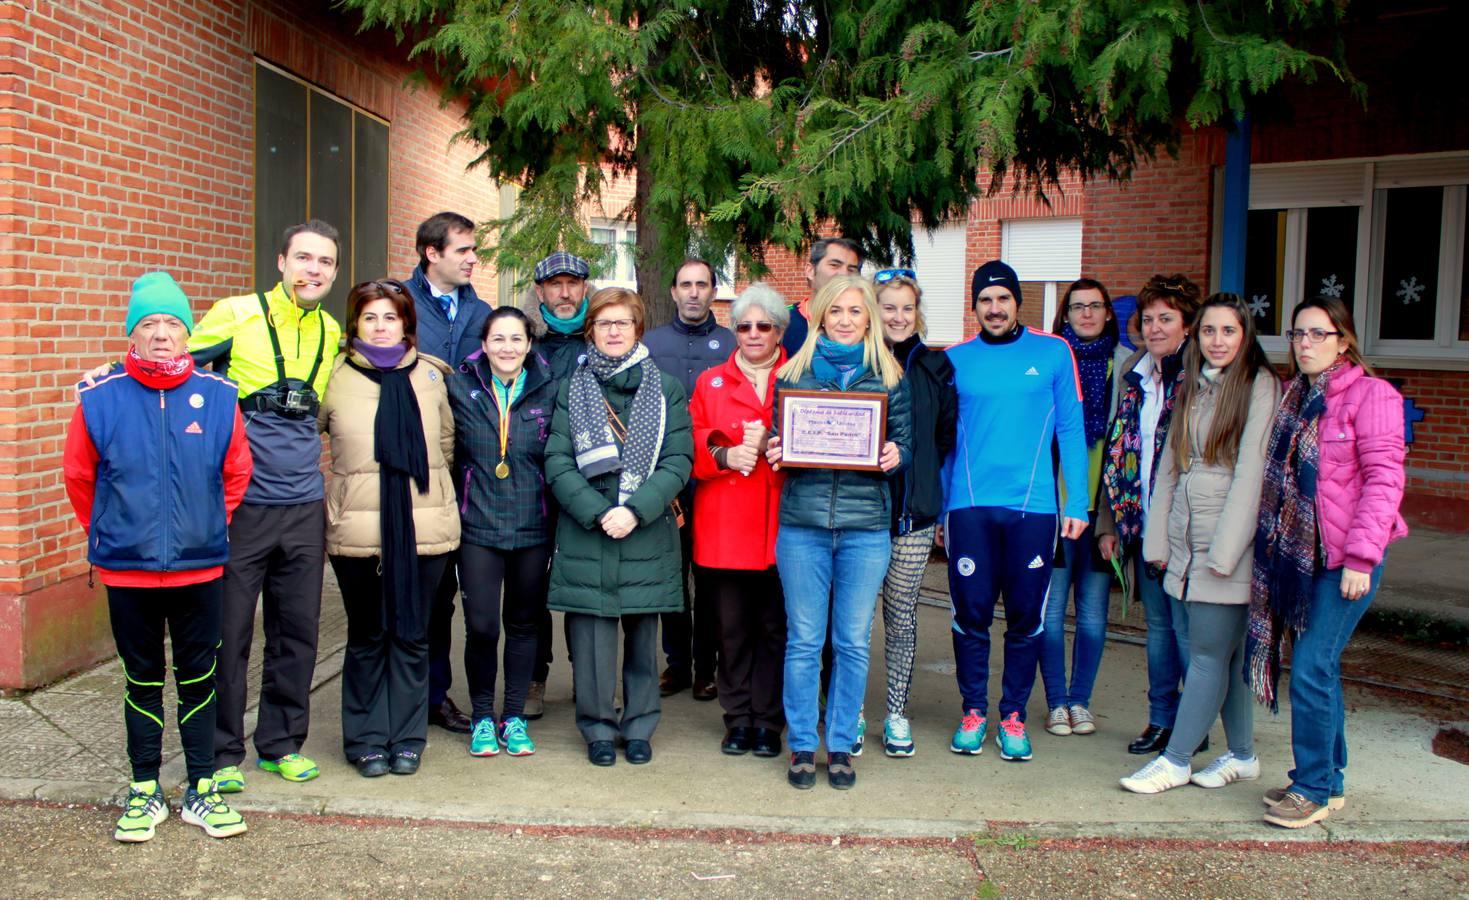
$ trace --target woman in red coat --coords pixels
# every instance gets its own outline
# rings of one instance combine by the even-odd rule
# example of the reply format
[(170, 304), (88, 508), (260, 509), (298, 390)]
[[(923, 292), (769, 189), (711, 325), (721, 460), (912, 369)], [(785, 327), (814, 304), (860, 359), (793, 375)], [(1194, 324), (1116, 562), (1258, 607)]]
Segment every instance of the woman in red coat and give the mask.
[(694, 512), (694, 563), (706, 569), (719, 625), (718, 693), (727, 729), (720, 748), (727, 755), (779, 756), (783, 726), (782, 685), (786, 628), (783, 592), (775, 566), (778, 504), (784, 474), (773, 471), (765, 458), (774, 402), (774, 372), (787, 358), (780, 341), (789, 322), (789, 311), (782, 296), (763, 282), (749, 286), (732, 304), (731, 317), (738, 347), (727, 361), (706, 371), (698, 380), (691, 402), (695, 450), (693, 477), (699, 481)]

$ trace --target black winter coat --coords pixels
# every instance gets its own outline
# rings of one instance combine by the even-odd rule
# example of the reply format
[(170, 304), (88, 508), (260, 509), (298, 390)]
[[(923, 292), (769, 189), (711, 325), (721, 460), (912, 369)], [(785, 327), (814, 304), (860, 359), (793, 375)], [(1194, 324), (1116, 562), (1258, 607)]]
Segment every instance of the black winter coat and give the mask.
[(894, 354), (904, 369), (904, 381), (909, 385), (913, 441), (912, 464), (895, 474), (890, 481), (893, 499), (892, 534), (898, 535), (920, 530), (937, 521), (943, 510), (944, 500), (941, 467), (955, 441), (958, 401), (954, 380), (954, 370), (945, 353), (928, 348), (916, 334), (893, 348)]

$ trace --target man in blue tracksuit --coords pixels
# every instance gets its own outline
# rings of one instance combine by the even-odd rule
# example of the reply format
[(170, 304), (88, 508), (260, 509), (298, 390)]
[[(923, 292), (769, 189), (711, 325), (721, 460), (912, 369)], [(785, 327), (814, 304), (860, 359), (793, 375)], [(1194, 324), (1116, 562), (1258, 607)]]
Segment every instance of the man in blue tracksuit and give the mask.
[(1070, 346), (1060, 337), (1019, 325), (1021, 291), (1015, 271), (998, 259), (982, 266), (974, 273), (971, 302), (982, 327), (977, 337), (949, 349), (959, 400), (956, 445), (945, 464), (946, 510), (945, 538), (948, 551), (955, 655), (964, 715), (951, 743), (951, 751), (973, 755), (982, 752), (987, 725), (990, 630), (996, 601), (1003, 593), (1006, 616), (1003, 684), (997, 740), (1003, 760), (1029, 760), (1033, 754), (1024, 723), (1028, 698), (1035, 678), (1057, 530), (1057, 494), (1051, 448), (1058, 443), (1066, 489), (1060, 534), (1077, 538), (1087, 525), (1087, 461), (1079, 380)]

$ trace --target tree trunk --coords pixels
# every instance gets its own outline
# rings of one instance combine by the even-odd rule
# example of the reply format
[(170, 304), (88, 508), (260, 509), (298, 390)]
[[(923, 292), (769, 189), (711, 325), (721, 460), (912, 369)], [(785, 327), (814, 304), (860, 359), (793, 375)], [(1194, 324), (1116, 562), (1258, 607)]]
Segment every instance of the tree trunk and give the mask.
[(656, 229), (651, 222), (645, 223), (643, 211), (652, 191), (655, 166), (651, 166), (640, 143), (635, 151), (636, 167), (636, 187), (634, 199), (634, 213), (637, 229), (636, 274), (640, 293), (646, 308), (646, 329), (652, 329), (670, 321), (676, 312), (669, 287), (674, 273), (667, 270), (667, 256), (658, 246)]

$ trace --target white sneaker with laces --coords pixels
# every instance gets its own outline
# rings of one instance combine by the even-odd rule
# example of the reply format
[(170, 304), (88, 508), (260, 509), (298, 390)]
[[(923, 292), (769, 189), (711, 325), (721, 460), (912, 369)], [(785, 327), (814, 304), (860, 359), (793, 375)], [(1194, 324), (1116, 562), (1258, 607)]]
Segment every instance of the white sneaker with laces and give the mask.
[(1095, 719), (1086, 706), (1072, 704), (1069, 709), (1072, 735), (1086, 735), (1094, 733), (1096, 729)]
[(1191, 776), (1192, 783), (1205, 788), (1220, 788), (1237, 781), (1258, 779), (1260, 773), (1260, 764), (1257, 756), (1242, 760), (1236, 757), (1232, 753), (1226, 752), (1207, 767)]
[(1066, 736), (1072, 734), (1072, 728), (1068, 708), (1063, 705), (1051, 709), (1047, 718), (1046, 729), (1049, 733), (1059, 736)]
[(1189, 766), (1176, 766), (1161, 755), (1131, 775), (1120, 779), (1120, 786), (1129, 791), (1142, 794), (1155, 794), (1190, 783), (1191, 770)]

